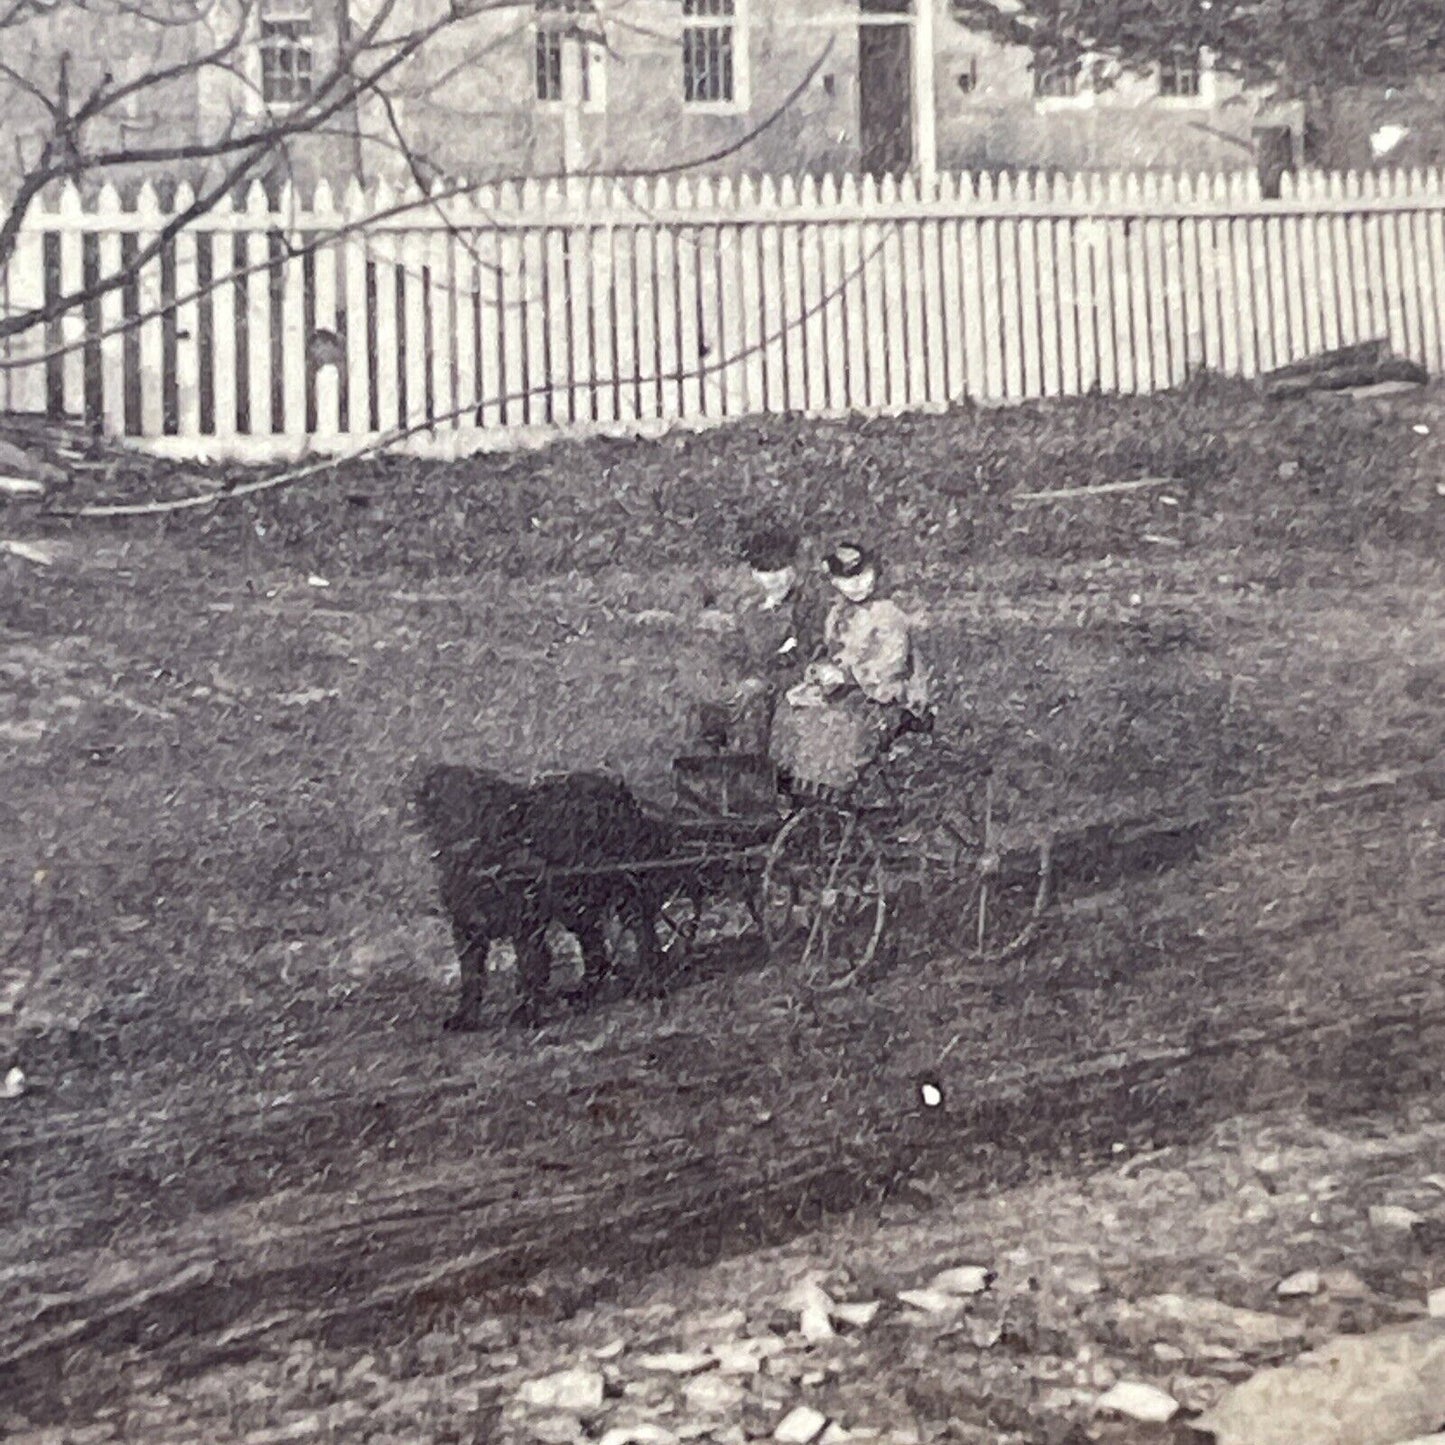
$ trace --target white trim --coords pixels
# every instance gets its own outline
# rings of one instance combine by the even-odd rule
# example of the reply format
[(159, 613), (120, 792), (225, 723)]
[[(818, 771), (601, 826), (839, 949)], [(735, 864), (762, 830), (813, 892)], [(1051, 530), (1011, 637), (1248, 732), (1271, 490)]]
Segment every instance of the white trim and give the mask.
[(912, 16), (914, 27), (911, 46), (912, 58), (912, 101), (914, 132), (914, 167), (927, 194), (936, 181), (937, 164), (936, 126), (937, 120), (936, 75), (935, 0), (912, 0)]

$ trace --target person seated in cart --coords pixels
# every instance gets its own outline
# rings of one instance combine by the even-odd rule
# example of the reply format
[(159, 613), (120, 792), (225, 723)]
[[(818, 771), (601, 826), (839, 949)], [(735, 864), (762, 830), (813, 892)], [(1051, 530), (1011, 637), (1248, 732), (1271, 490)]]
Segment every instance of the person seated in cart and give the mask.
[(799, 565), (800, 539), (791, 529), (772, 522), (757, 526), (745, 536), (740, 550), (751, 580), (750, 593), (737, 608), (722, 642), (721, 661), (728, 684), (720, 696), (696, 704), (693, 737), (708, 752), (766, 756), (773, 714), (780, 693), (798, 681), (807, 665), (822, 654), (823, 610), (819, 596), (801, 579)]
[(824, 624), (824, 656), (812, 662), (777, 712), (770, 746), (781, 771), (795, 781), (835, 788), (850, 787), (864, 768), (907, 730), (931, 731), (930, 680), (908, 615), (893, 599), (878, 595), (880, 565), (862, 545), (850, 542), (839, 545), (824, 561), (836, 598)]

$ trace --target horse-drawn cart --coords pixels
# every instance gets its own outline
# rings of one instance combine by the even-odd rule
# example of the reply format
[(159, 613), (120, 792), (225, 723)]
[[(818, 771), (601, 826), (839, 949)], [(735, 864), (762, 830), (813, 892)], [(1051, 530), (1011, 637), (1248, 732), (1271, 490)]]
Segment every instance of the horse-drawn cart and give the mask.
[[(689, 952), (725, 932), (736, 932), (739, 905), (765, 940), (771, 959), (818, 989), (839, 989), (855, 981), (883, 956), (896, 934), (889, 925), (918, 921), (971, 956), (997, 960), (1018, 953), (1034, 938), (1050, 898), (1051, 868), (1049, 846), (1000, 852), (988, 770), (936, 739), (909, 742), (902, 767), (896, 754), (881, 756), (845, 788), (790, 781), (767, 756), (727, 754), (680, 757), (673, 762), (676, 805), (667, 815), (674, 843), (660, 920), (664, 948), (681, 965)], [(721, 920), (720, 904), (732, 904), (732, 924)]]

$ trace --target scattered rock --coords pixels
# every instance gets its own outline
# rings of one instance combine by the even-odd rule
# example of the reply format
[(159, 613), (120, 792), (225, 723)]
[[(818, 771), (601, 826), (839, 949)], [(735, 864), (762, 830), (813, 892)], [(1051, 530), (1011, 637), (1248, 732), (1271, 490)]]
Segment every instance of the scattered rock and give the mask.
[(1321, 1276), (1317, 1270), (1307, 1269), (1292, 1274), (1279, 1282), (1276, 1289), (1277, 1295), (1282, 1298), (1290, 1298), (1314, 1296), (1320, 1293), (1322, 1288)]
[(528, 1437), (542, 1445), (583, 1445), (587, 1437), (577, 1418), (567, 1415), (548, 1415), (527, 1420)]
[(845, 1443), (853, 1440), (852, 1433), (836, 1422), (832, 1422), (827, 1427), (819, 1439), (819, 1445), (845, 1445)]
[(1282, 1367), (1263, 1371), (1231, 1391), (1216, 1407), (1194, 1423), (1198, 1429), (1214, 1434), (1217, 1445), (1385, 1445), (1438, 1430), (1445, 1401), (1445, 1325), (1433, 1320), (1363, 1335), (1343, 1337)]
[(986, 1292), (997, 1279), (996, 1272), (985, 1267), (972, 1265), (955, 1267), (942, 1271), (931, 1280), (929, 1289), (950, 1296), (968, 1296)]
[(929, 1289), (901, 1291), (897, 1297), (900, 1302), (916, 1310), (929, 1314), (939, 1314), (953, 1312), (961, 1307), (961, 1297)]
[(863, 1328), (870, 1324), (879, 1312), (881, 1302), (875, 1301), (853, 1302), (835, 1303), (833, 1310), (834, 1319), (853, 1328)]
[(636, 1365), (642, 1370), (683, 1376), (697, 1374), (714, 1367), (717, 1362), (713, 1354), (701, 1351), (672, 1351), (637, 1356)]
[(1135, 1336), (1156, 1335), (1162, 1327), (1173, 1327), (1179, 1340), (1198, 1354), (1208, 1353), (1203, 1347), (1211, 1346), (1229, 1351), (1276, 1348), (1303, 1335), (1304, 1325), (1297, 1319), (1265, 1312), (1237, 1308), (1206, 1297), (1163, 1294), (1132, 1303), (1120, 1303), (1116, 1310), (1119, 1326)]
[(27, 1081), (23, 1070), (16, 1066), (8, 1070), (0, 1091), (0, 1098), (11, 1100), (21, 1097), (26, 1091)]
[(684, 1395), (689, 1406), (695, 1410), (718, 1414), (724, 1414), (735, 1409), (743, 1398), (744, 1388), (735, 1378), (712, 1372), (690, 1378), (684, 1386)]
[(721, 1373), (731, 1375), (752, 1375), (758, 1373), (764, 1358), (780, 1354), (784, 1348), (783, 1342), (772, 1335), (740, 1340), (714, 1346), (712, 1352)]
[(1152, 1385), (1129, 1381), (1120, 1381), (1096, 1400), (1096, 1408), (1100, 1411), (1124, 1415), (1135, 1420), (1152, 1423), (1165, 1423), (1172, 1419), (1179, 1409), (1179, 1404), (1172, 1396)]
[(1369, 1224), (1372, 1228), (1382, 1231), (1408, 1231), (1423, 1221), (1423, 1217), (1416, 1212), (1403, 1206), (1386, 1204), (1371, 1206), (1368, 1213)]
[(830, 1320), (835, 1303), (825, 1290), (815, 1281), (809, 1280), (798, 1286), (789, 1297), (790, 1307), (798, 1311), (800, 1318), (800, 1332), (809, 1343), (820, 1343), (833, 1337), (834, 1331)]
[(1433, 1318), (1445, 1318), (1445, 1288), (1431, 1289), (1427, 1297), (1427, 1308), (1429, 1316)]
[(585, 1367), (577, 1367), (525, 1382), (520, 1388), (518, 1398), (529, 1407), (570, 1412), (579, 1415), (595, 1412), (602, 1407), (606, 1383), (600, 1371)]
[(625, 1351), (625, 1342), (621, 1339), (616, 1339), (593, 1350), (592, 1354), (594, 1358), (600, 1361), (614, 1360)]
[(1324, 1290), (1332, 1296), (1341, 1299), (1365, 1299), (1371, 1294), (1371, 1290), (1355, 1272), (1347, 1268), (1341, 1267), (1320, 1272), (1321, 1283)]
[(598, 1445), (675, 1445), (679, 1438), (677, 1433), (655, 1422), (640, 1422), (635, 1424), (614, 1426), (608, 1429), (600, 1438)]
[(809, 1406), (800, 1405), (788, 1413), (774, 1430), (774, 1439), (785, 1445), (809, 1445), (823, 1433), (829, 1423), (826, 1416)]

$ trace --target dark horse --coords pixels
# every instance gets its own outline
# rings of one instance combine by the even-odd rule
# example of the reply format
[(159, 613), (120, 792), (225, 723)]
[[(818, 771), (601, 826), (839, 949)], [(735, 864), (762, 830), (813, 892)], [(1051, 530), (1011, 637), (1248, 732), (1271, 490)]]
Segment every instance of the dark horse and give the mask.
[(584, 997), (592, 997), (613, 971), (603, 924), (612, 915), (637, 939), (640, 991), (655, 994), (662, 988), (662, 960), (655, 929), (662, 900), (656, 872), (627, 870), (626, 863), (662, 857), (668, 844), (664, 824), (647, 815), (624, 784), (604, 775), (577, 771), (522, 785), (483, 768), (437, 764), (422, 771), (411, 795), (438, 869), (441, 896), (460, 956), (461, 993), (458, 1011), (445, 1022), (449, 1030), (478, 1028), (488, 953), (493, 940), (510, 939), (516, 951), (523, 998), (517, 1020), (534, 1023), (547, 988), (551, 961), (545, 935), (548, 924), (557, 921), (578, 939), (584, 958)]

